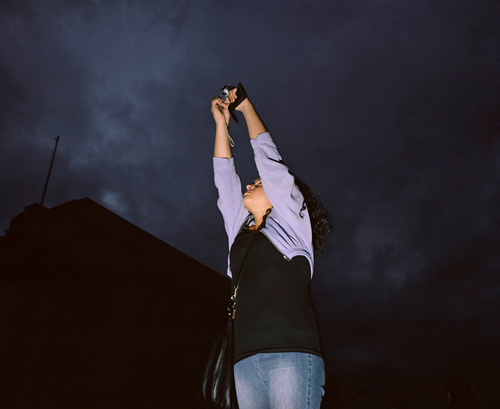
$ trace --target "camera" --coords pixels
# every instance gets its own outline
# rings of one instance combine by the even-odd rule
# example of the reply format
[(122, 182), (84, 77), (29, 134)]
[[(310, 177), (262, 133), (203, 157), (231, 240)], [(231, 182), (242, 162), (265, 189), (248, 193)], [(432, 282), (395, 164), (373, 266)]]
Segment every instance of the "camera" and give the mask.
[(222, 90), (219, 96), (225, 104), (225, 102), (230, 90), (234, 89), (235, 87), (224, 85), (222, 88)]

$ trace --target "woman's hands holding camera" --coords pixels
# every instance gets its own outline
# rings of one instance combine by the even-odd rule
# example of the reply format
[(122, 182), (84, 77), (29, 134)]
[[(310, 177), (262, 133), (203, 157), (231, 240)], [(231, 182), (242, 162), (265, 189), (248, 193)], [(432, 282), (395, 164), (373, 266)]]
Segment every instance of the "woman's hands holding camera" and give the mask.
[[(214, 98), (212, 101), (211, 111), (214, 117), (214, 119), (217, 124), (222, 123), (226, 126), (228, 126), (230, 120), (229, 105), (235, 101), (237, 97), (236, 98), (237, 89), (233, 88), (227, 92), (227, 95), (224, 102), (220, 96)], [(235, 109), (239, 110), (238, 108)]]

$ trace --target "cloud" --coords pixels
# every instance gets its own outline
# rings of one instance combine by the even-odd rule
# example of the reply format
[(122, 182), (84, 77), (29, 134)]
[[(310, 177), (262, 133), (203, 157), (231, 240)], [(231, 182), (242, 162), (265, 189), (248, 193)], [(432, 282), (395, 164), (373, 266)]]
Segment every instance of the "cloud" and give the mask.
[[(358, 373), (377, 378), (381, 389), (389, 378), (399, 387), (412, 367), (436, 381), (441, 367), (476, 368), (472, 350), (480, 363), (499, 335), (494, 325), (498, 309), (499, 169), (498, 106), (500, 45), (497, 6), (492, 2), (435, 3), (357, 2), (266, 4), (171, 1), (132, 2), (76, 1), (48, 5), (41, 1), (3, 2), (0, 23), (0, 74), (3, 79), (0, 97), (0, 172), (2, 228), (26, 205), (40, 199), (56, 136), (61, 135), (46, 202), (48, 207), (87, 196), (218, 271), (226, 271), (227, 243), (216, 201), (211, 164), (214, 127), (208, 104), (223, 84), (243, 82), (291, 169), (326, 199), (336, 224), (326, 253), (317, 259), (313, 288), (325, 335), (329, 362), (337, 362), (340, 373), (354, 382)], [(245, 126), (232, 124), (230, 131), (236, 142), (235, 159), (243, 182), (254, 179), (256, 172)]]

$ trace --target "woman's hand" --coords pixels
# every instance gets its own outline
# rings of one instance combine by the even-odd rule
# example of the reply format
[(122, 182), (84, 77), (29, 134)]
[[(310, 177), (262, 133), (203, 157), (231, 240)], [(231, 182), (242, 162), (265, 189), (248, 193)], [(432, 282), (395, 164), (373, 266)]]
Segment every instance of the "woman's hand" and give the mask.
[(213, 115), (215, 121), (217, 125), (223, 125), (226, 127), (229, 127), (230, 115), (228, 108), (230, 103), (229, 96), (226, 100), (225, 104), (220, 97), (215, 97), (211, 102), (211, 111)]
[[(237, 88), (233, 88), (235, 89), (230, 90), (226, 99), (226, 101), (229, 101), (230, 103), (234, 102), (237, 98)], [(240, 111), (243, 112), (246, 107), (249, 103), (249, 101), (248, 97), (238, 105), (235, 109), (236, 111)]]

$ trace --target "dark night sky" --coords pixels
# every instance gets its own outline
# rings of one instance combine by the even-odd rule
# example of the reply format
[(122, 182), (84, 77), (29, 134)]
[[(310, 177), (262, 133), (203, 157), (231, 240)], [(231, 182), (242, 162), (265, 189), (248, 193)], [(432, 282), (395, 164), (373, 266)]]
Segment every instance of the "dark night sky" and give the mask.
[[(327, 201), (335, 226), (326, 253), (317, 258), (313, 292), (322, 326), (328, 369), (338, 377), (347, 409), (359, 402), (358, 391), (365, 388), (374, 407), (386, 408), (392, 399), (402, 399), (418, 407), (444, 407), (443, 383), (449, 375), (463, 374), (476, 385), (479, 399), (490, 409), (500, 404), (500, 80), (500, 1), (371, 1), (295, 2), (139, 1), (3, 1), (0, 7), (0, 76), (1, 80), (0, 165), (0, 231), (7, 229), (11, 218), (29, 204), (40, 201), (56, 136), (61, 136), (45, 206), (50, 207), (87, 196), (220, 273), (225, 271), (227, 243), (213, 185), (212, 162), (214, 126), (209, 103), (223, 84), (242, 82), (274, 137), (288, 166)], [(256, 172), (244, 124), (231, 126), (238, 169), (243, 181), (254, 180)]]

